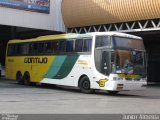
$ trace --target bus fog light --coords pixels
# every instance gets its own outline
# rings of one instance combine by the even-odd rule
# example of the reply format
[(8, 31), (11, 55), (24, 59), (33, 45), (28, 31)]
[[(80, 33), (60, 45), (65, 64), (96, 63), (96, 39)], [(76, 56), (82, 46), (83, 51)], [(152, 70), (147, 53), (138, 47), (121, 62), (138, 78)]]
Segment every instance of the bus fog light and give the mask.
[(123, 78), (117, 77), (113, 77), (113, 80), (123, 80)]

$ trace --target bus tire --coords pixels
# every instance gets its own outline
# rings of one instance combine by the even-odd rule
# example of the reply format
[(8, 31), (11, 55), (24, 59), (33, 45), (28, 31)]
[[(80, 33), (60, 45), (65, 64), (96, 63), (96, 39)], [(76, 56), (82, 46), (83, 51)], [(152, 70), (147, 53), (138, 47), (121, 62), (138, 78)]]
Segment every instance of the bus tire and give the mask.
[(32, 85), (31, 84), (30, 78), (30, 74), (27, 72), (25, 72), (23, 78), (24, 84), (28, 86)]
[(94, 90), (90, 88), (90, 81), (88, 77), (86, 76), (85, 76), (81, 78), (79, 83), (79, 87), (82, 93), (90, 94), (95, 92), (94, 91)]
[(19, 70), (16, 75), (16, 82), (17, 80), (18, 84), (23, 85), (24, 83), (22, 76), (22, 74)]
[(110, 95), (114, 95), (118, 93), (120, 91), (107, 91)]

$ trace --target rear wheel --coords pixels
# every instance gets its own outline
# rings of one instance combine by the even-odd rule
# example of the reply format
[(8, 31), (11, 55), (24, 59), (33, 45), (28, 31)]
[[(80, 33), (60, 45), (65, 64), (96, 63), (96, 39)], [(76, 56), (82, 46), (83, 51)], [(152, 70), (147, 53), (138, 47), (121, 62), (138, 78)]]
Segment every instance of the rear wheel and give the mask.
[(22, 73), (21, 72), (17, 72), (16, 77), (16, 81), (17, 79), (18, 84), (23, 85), (24, 83), (22, 76)]
[(87, 76), (83, 76), (85, 77), (82, 77), (79, 83), (79, 87), (81, 91), (81, 92), (89, 94), (94, 92), (94, 90), (90, 88), (90, 81), (88, 77)]
[(24, 83), (24, 84), (29, 86), (30, 84), (31, 86), (30, 75), (28, 72), (25, 72), (23, 77)]

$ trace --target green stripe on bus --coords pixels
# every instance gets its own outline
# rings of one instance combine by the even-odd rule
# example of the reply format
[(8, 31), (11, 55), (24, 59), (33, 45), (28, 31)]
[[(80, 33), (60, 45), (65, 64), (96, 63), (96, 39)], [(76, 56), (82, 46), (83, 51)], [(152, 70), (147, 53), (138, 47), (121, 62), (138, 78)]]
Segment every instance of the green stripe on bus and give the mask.
[(65, 55), (61, 56), (56, 56), (56, 57), (52, 63), (48, 71), (45, 75), (44, 78), (52, 78), (57, 75), (57, 74), (65, 60), (66, 60), (67, 56)]
[(66, 59), (65, 60), (60, 69), (56, 75), (56, 76), (53, 77), (53, 79), (62, 79), (68, 76), (68, 75), (71, 71), (76, 62), (79, 57), (79, 55), (77, 54), (70, 54), (72, 55), (67, 55)]

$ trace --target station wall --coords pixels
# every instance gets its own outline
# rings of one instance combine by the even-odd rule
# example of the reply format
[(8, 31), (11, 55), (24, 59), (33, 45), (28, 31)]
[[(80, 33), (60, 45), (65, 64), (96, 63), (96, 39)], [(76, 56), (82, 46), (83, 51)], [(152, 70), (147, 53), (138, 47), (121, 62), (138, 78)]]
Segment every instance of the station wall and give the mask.
[(50, 8), (49, 13), (43, 13), (30, 11), (18, 9), (14, 9), (9, 7), (0, 6), (0, 25), (16, 26), (28, 28), (40, 29), (47, 30), (57, 31), (61, 32), (65, 32), (65, 28), (62, 17), (61, 12), (61, 4), (62, 0), (50, 0)]

